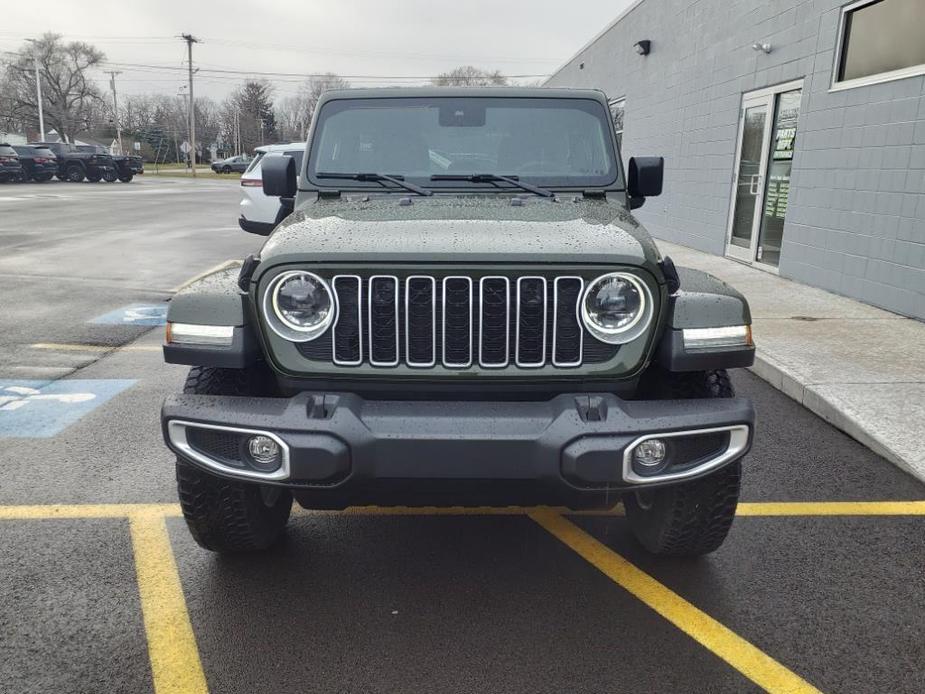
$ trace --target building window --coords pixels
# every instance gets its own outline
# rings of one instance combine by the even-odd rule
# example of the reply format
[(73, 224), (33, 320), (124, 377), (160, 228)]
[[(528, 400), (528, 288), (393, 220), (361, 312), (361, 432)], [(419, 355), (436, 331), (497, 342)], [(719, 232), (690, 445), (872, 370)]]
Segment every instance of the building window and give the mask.
[(845, 6), (842, 10), (833, 88), (858, 86), (925, 73), (925, 41), (922, 37), (922, 28), (925, 24), (925, 2), (921, 0), (861, 0)]
[(618, 145), (622, 150), (622, 143), (624, 122), (625, 98), (611, 100), (609, 103), (610, 111), (616, 134)]

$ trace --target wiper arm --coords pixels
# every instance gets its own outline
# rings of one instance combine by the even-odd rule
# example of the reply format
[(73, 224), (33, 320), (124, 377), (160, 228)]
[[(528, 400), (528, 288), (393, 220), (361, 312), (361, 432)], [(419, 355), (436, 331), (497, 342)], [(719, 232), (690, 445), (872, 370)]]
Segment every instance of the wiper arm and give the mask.
[(543, 197), (555, 197), (555, 192), (519, 180), (518, 176), (508, 176), (491, 173), (485, 174), (437, 174), (430, 177), (430, 181), (466, 181), (478, 183), (483, 182), (493, 182), (500, 181), (505, 182), (524, 190), (534, 193)]
[(329, 172), (319, 172), (314, 175), (318, 178), (338, 179), (376, 182), (381, 181), (388, 181), (400, 187), (423, 196), (429, 196), (433, 195), (433, 191), (424, 188), (412, 183), (405, 181), (403, 176), (374, 173), (351, 173)]

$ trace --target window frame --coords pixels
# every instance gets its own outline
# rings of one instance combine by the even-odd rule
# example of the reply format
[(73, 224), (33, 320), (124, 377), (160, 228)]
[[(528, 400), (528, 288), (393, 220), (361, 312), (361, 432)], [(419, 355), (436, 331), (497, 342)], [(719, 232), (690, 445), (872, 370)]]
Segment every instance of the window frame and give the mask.
[[(611, 99), (608, 100), (608, 111), (614, 131), (615, 139), (622, 155), (623, 134), (625, 130), (626, 95), (620, 97)], [(621, 130), (616, 130), (616, 125), (613, 121), (613, 108), (618, 105), (623, 109), (623, 118)]]
[(838, 81), (837, 78), (844, 58), (843, 53), (848, 14), (882, 0), (857, 0), (843, 6), (840, 11), (829, 93), (917, 76), (925, 74), (925, 62), (917, 65), (849, 80)]

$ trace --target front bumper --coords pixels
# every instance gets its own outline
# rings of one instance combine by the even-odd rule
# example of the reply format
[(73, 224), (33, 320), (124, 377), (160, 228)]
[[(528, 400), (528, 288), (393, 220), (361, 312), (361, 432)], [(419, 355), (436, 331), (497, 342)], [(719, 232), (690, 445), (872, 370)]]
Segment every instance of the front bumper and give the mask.
[[(290, 398), (260, 398), (182, 394), (168, 397), (161, 411), (165, 442), (178, 456), (215, 474), (291, 487), (301, 503), (318, 508), (339, 508), (359, 504), (474, 504), (554, 503), (578, 508), (613, 503), (614, 492), (670, 484), (704, 475), (745, 456), (751, 444), (755, 414), (750, 401), (741, 398), (673, 401), (624, 401), (611, 394), (564, 394), (543, 402), (389, 401), (369, 400), (347, 393), (302, 393)], [(227, 464), (209, 450), (190, 443), (205, 430), (234, 438), (263, 433), (279, 441), (284, 452), (282, 465), (270, 474)], [(685, 443), (714, 432), (727, 433), (724, 444), (686, 466), (668, 467), (662, 474), (641, 478), (634, 472), (629, 451), (642, 439), (658, 435), (672, 441), (682, 457)]]

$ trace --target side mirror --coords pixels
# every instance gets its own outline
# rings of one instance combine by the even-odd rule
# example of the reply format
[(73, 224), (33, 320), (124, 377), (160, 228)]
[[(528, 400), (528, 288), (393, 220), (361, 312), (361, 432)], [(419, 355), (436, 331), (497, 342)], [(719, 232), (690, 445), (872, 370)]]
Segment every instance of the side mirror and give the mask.
[(662, 191), (663, 181), (664, 161), (663, 157), (633, 157), (628, 161), (627, 184), (627, 190), (630, 201), (630, 208), (634, 209), (642, 206), (646, 197), (659, 196)]
[(261, 164), (262, 184), (264, 194), (271, 197), (293, 198), (297, 191), (297, 173), (294, 159), (286, 155), (279, 156), (265, 156)]

